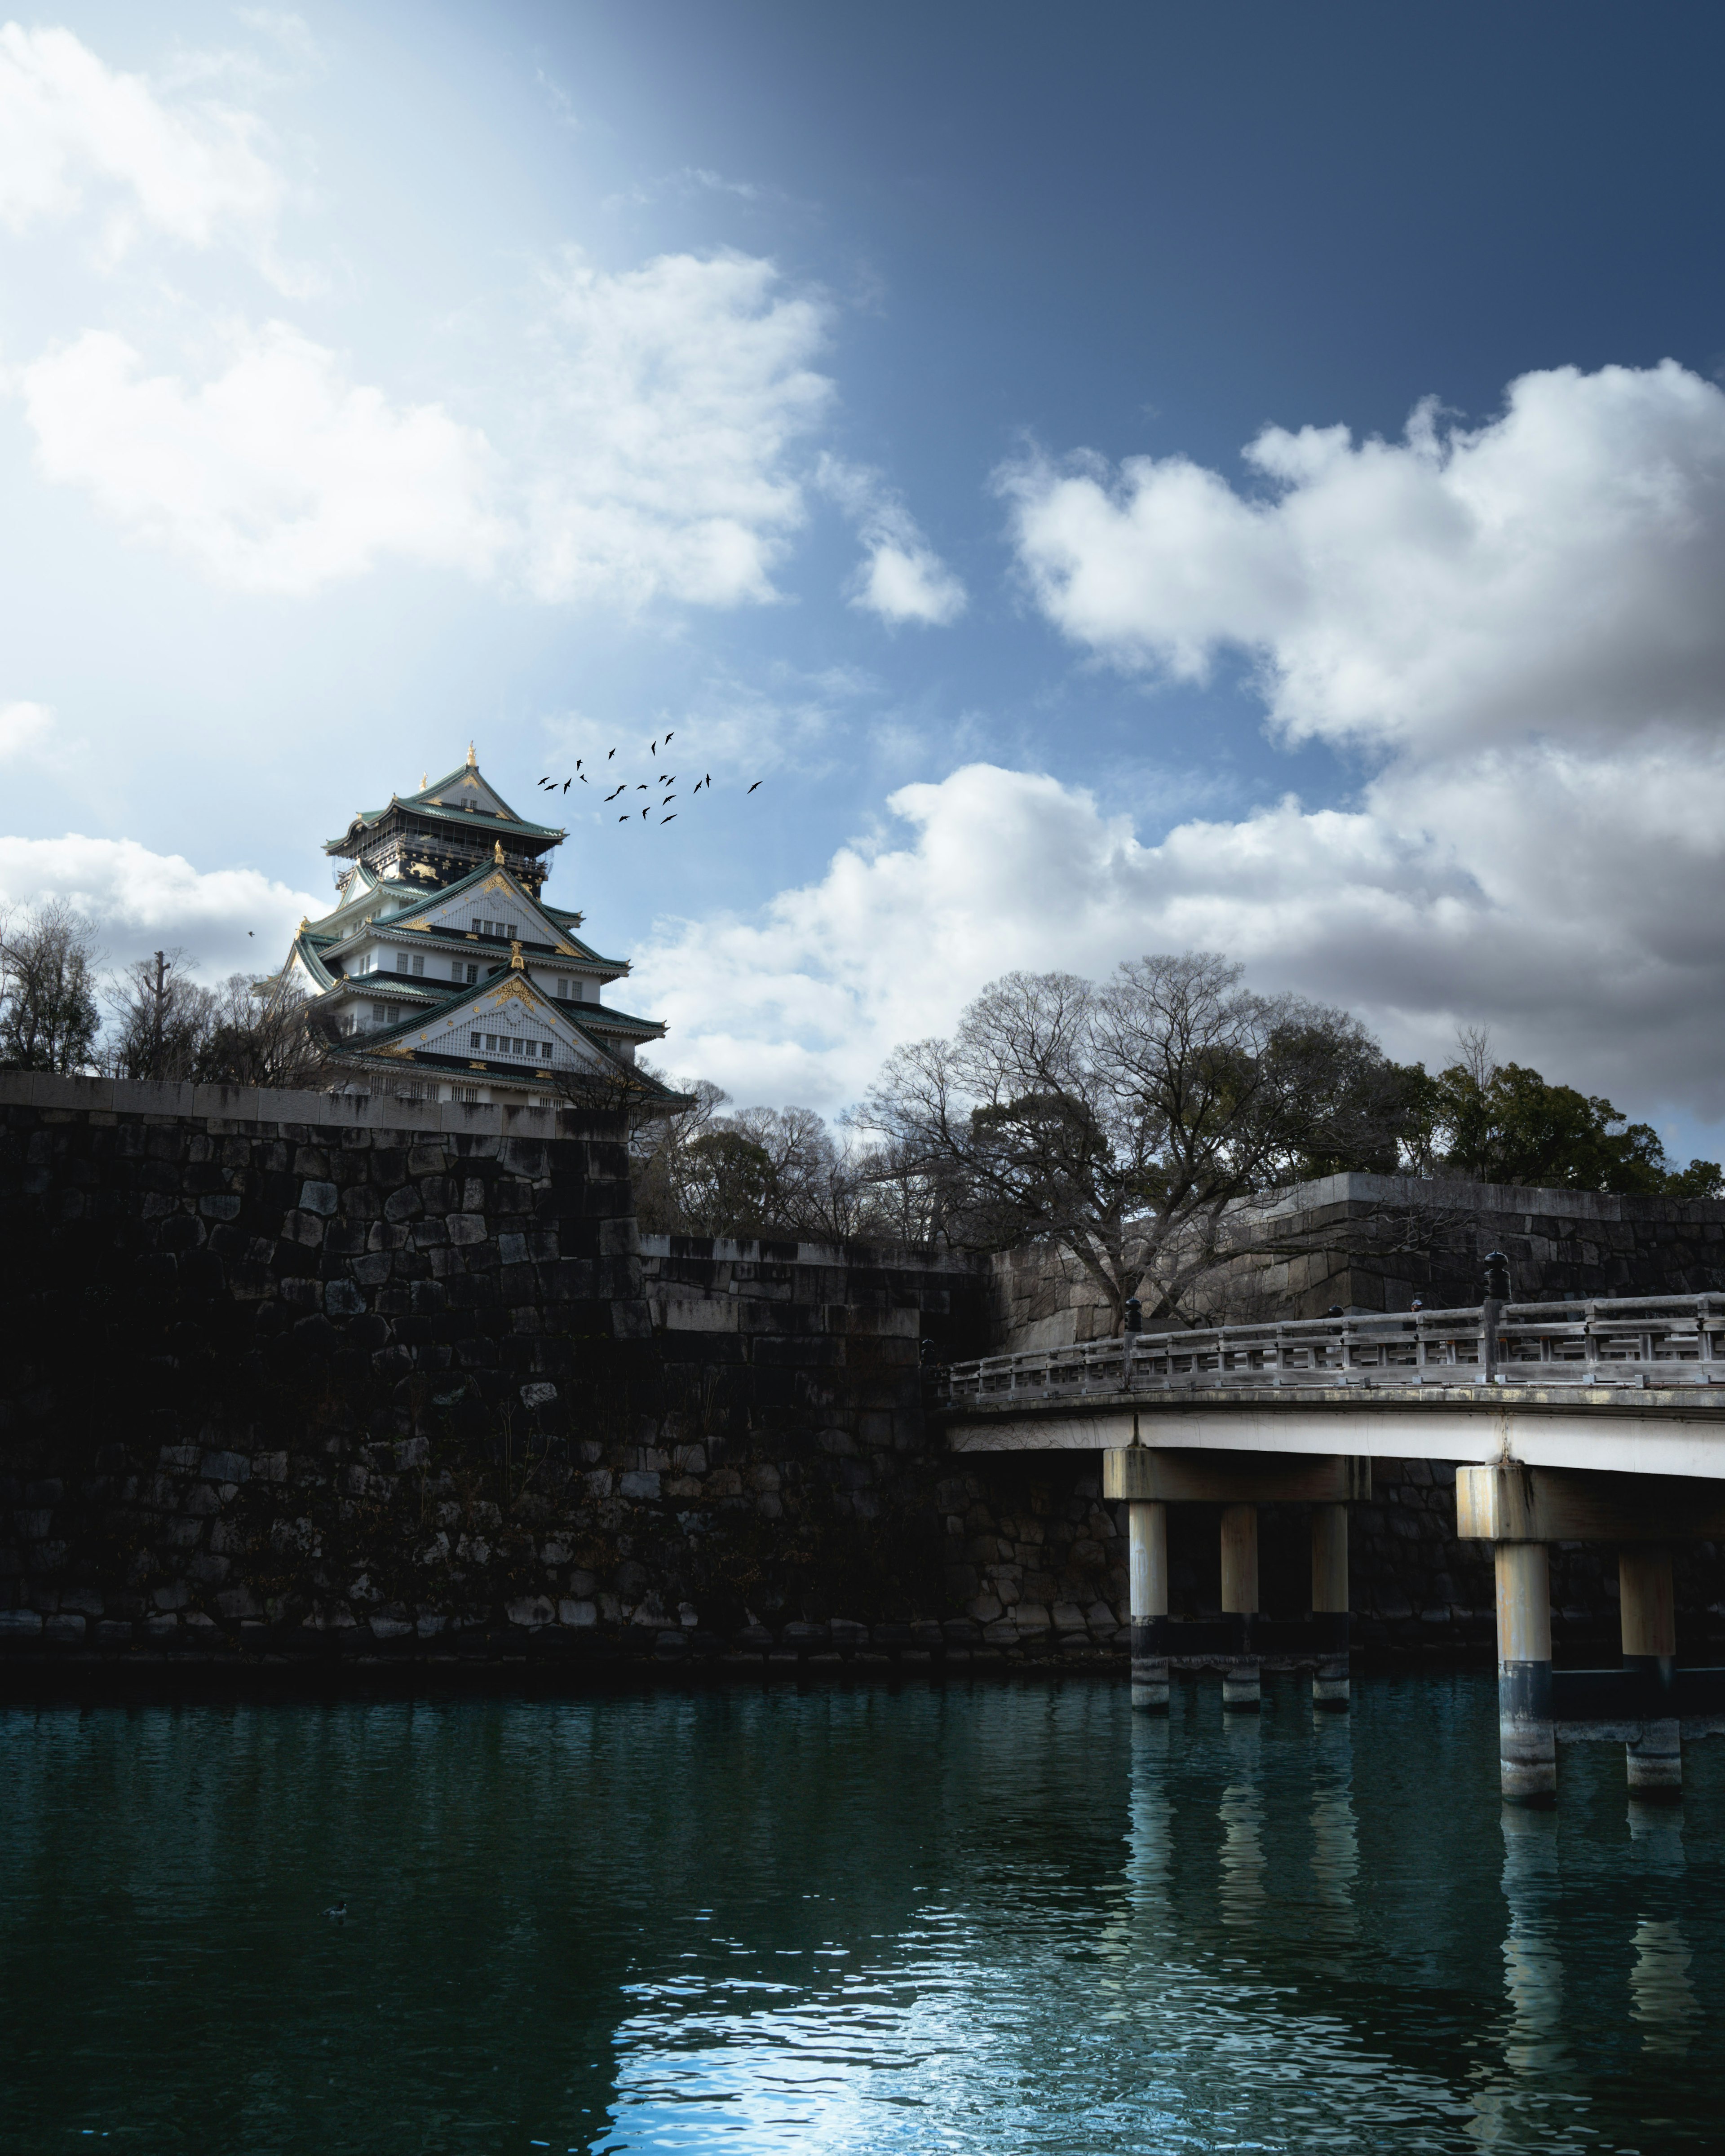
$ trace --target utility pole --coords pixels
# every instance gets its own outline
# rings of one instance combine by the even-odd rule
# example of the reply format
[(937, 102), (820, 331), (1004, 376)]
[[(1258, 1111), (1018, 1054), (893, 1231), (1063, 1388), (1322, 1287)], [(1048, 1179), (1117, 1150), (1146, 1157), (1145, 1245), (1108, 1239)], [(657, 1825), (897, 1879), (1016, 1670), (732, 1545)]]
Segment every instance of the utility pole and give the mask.
[(170, 968), (163, 951), (158, 949), (154, 954), (154, 978), (151, 988), (150, 1075), (157, 1079), (162, 1075), (167, 998), (167, 977)]

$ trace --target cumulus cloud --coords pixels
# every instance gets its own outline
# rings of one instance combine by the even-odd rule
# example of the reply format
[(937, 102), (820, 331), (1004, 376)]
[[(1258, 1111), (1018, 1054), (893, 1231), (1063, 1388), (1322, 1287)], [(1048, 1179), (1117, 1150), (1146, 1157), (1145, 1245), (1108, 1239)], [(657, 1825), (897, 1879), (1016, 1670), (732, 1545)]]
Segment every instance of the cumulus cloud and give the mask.
[(18, 371), (16, 381), (45, 477), (85, 489), (99, 510), (131, 537), (160, 545), (190, 560), (215, 581), (249, 590), (298, 593), (366, 569), (386, 554), (487, 573), (509, 534), (490, 506), (495, 462), (483, 434), (454, 420), (436, 404), (395, 407), (376, 388), (349, 382), (338, 357), (280, 322), (230, 333), (224, 370), (200, 383), (145, 372), (138, 353), (117, 335), (93, 330)]
[(824, 454), (818, 470), (819, 484), (855, 523), (865, 552), (849, 588), (850, 604), (875, 613), (891, 625), (947, 626), (960, 618), (968, 603), (965, 586), (932, 549), (900, 497), (878, 472)]
[(155, 947), (180, 946), (198, 957), (207, 976), (217, 978), (233, 970), (273, 971), (282, 960), (300, 918), (327, 911), (328, 903), (247, 868), (200, 871), (181, 855), (157, 854), (134, 840), (100, 839), (72, 834), (54, 839), (0, 837), (0, 906), (33, 906), (54, 899), (64, 900), (95, 920), (110, 960), (121, 965)]
[(228, 328), (214, 367), (198, 375), (149, 370), (136, 348), (111, 331), (91, 330), (13, 373), (46, 478), (80, 487), (129, 537), (177, 552), (215, 581), (249, 590), (304, 593), (395, 557), (510, 578), (543, 601), (639, 610), (658, 600), (723, 608), (776, 598), (771, 572), (807, 512), (793, 448), (826, 411), (832, 384), (807, 364), (824, 338), (825, 312), (815, 299), (783, 290), (770, 261), (728, 254), (666, 257), (615, 275), (571, 259), (560, 267), (533, 347), (534, 365), (503, 444), (434, 403), (404, 403), (352, 376), (344, 358), (282, 321)]
[(1293, 987), (1358, 1010), (1400, 1055), (1443, 1055), (1460, 1021), (1491, 1020), (1503, 1050), (1645, 1113), (1662, 1103), (1725, 1119), (1717, 1013), (1725, 1006), (1725, 394), (1671, 362), (1649, 370), (1550, 371), (1516, 382), (1497, 419), (1462, 429), (1423, 406), (1399, 443), (1355, 443), (1344, 429), (1266, 432), (1248, 453), (1259, 484), (1247, 492), (1183, 459), (1022, 463), (1004, 476), (1020, 563), (1040, 607), (1076, 644), (1120, 666), (1199, 680), (1225, 647), (1250, 654), (1272, 724), (1281, 734), (1373, 749), (1373, 775), (1344, 807), (1310, 808), (1291, 797), (1237, 821), (1189, 818), (1152, 844), (1052, 778), (978, 765), (891, 798), (907, 836), (844, 848), (814, 886), (781, 896), (757, 918), (667, 928), (643, 968), (675, 1028), (679, 1057), (742, 1095), (834, 1106), (856, 1094), (896, 1041), (945, 1029), (981, 983), (1014, 966), (1103, 973), (1126, 955), (1203, 946), (1237, 955), (1262, 987)]
[(742, 1100), (793, 1101), (832, 1111), (859, 1095), (892, 1045), (949, 1029), (962, 1004), (986, 982), (1015, 967), (1103, 974), (1124, 956), (1202, 947), (1240, 957), (1260, 986), (1295, 988), (1356, 1009), (1403, 1055), (1446, 1054), (1459, 1021), (1491, 1019), (1503, 1045), (1564, 1077), (1627, 1101), (1681, 1100), (1710, 1120), (1725, 1114), (1715, 1014), (1725, 996), (1725, 948), (1715, 927), (1725, 895), (1725, 834), (1710, 804), (1725, 775), (1725, 752), (1698, 766), (1682, 755), (1563, 761), (1522, 752), (1433, 783), (1390, 778), (1353, 809), (1306, 811), (1291, 798), (1238, 822), (1189, 820), (1150, 846), (1087, 794), (1047, 776), (978, 764), (891, 796), (896, 836), (843, 847), (814, 884), (781, 894), (757, 916), (665, 924), (637, 962), (631, 996), (671, 1024), (665, 1057), (675, 1069), (712, 1077)]
[(53, 711), (48, 706), (19, 700), (0, 706), (0, 763), (28, 759), (48, 747), (54, 737), (54, 725)]
[(68, 29), (0, 24), (0, 221), (14, 232), (76, 212), (94, 187), (106, 198), (105, 248), (117, 255), (141, 229), (200, 249), (224, 239), (239, 242), (275, 281), (288, 288), (299, 281), (274, 259), (273, 230), (286, 196), (285, 182), (268, 154), (265, 131), (257, 116), (211, 97), (168, 96), (142, 76), (112, 69)]
[(1349, 740), (1428, 755), (1522, 732), (1603, 742), (1661, 726), (1713, 732), (1725, 694), (1725, 392), (1670, 361), (1653, 368), (1553, 369), (1518, 378), (1500, 416), (1476, 429), (1446, 424), (1433, 403), (1417, 408), (1400, 442), (1354, 441), (1345, 427), (1266, 429), (1245, 453), (1258, 485), (1245, 493), (1184, 459), (1130, 458), (1114, 473), (1095, 459), (1023, 461), (1001, 475), (1019, 562), (1038, 604), (1063, 634), (1117, 665), (1201, 680), (1224, 647), (1241, 649), (1259, 662), (1271, 720), (1288, 737)]
[(551, 281), (547, 316), (535, 345), (532, 393), (538, 410), (537, 474), (526, 483), (523, 576), (538, 598), (644, 606), (662, 597), (718, 607), (774, 598), (772, 569), (806, 515), (803, 488), (789, 458), (793, 447), (824, 418), (833, 385), (811, 365), (827, 338), (827, 310), (815, 296), (787, 290), (773, 262), (728, 251), (710, 256), (668, 255), (623, 274), (603, 273), (572, 253)]

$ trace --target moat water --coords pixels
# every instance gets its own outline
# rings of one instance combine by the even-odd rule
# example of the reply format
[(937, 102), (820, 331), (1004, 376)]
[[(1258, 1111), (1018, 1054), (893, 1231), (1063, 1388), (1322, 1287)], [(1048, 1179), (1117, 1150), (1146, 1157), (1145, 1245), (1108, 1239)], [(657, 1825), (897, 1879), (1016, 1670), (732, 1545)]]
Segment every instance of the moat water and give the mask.
[(0, 2144), (11, 2155), (64, 2150), (426, 2156), (426, 2152), (849, 2151), (988, 2156), (1198, 2150), (1661, 2150), (1725, 2138), (1725, 1741), (1693, 1747), (1680, 1812), (1630, 1807), (1616, 1748), (1567, 1747), (1556, 1817), (1505, 1817), (1497, 1800), (1494, 1686), (1466, 1677), (1363, 1681), (1351, 1716), (1314, 1717), (1298, 1680), (1272, 1681), (1262, 1717), (1223, 1717), (1214, 1681), (1180, 1685), (1167, 1723), (1136, 1717), (1114, 1684), (742, 1691), (590, 1699), (0, 1711)]

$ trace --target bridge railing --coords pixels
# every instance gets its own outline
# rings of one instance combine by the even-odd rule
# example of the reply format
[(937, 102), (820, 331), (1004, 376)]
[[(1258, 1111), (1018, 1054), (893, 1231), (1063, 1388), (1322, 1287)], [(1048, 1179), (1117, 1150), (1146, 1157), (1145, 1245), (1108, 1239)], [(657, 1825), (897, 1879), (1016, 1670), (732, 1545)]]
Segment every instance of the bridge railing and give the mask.
[[(1096, 1394), (1228, 1388), (1456, 1385), (1486, 1381), (1485, 1329), (1480, 1308), (1464, 1309), (1240, 1324), (1112, 1337), (1067, 1348), (991, 1357), (952, 1364), (933, 1373), (937, 1397), (945, 1404), (1062, 1400)], [(1497, 1381), (1514, 1384), (1658, 1386), (1725, 1384), (1725, 1296), (1702, 1295), (1503, 1306), (1497, 1321), (1495, 1373)]]

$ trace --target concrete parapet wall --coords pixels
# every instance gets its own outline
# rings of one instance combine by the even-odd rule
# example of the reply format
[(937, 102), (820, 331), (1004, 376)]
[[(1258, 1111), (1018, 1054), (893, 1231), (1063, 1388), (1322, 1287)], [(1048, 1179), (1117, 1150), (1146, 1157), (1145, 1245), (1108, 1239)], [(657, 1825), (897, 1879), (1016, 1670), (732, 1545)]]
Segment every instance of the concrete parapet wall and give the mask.
[(344, 1130), (548, 1137), (557, 1135), (561, 1110), (493, 1104), (444, 1103), (356, 1093), (292, 1091), (0, 1071), (0, 1104), (101, 1119), (111, 1116), (277, 1128), (310, 1126)]

